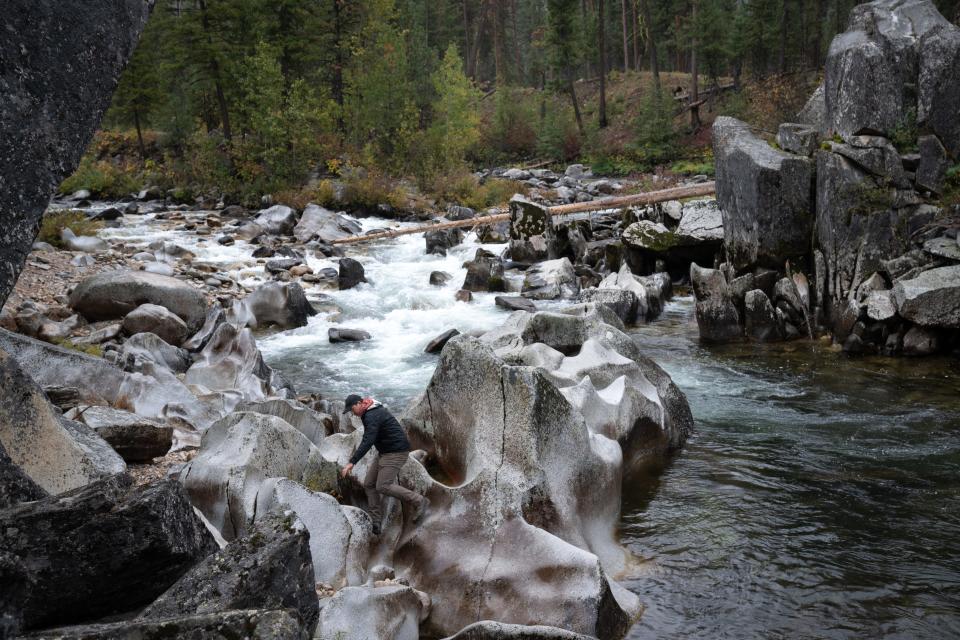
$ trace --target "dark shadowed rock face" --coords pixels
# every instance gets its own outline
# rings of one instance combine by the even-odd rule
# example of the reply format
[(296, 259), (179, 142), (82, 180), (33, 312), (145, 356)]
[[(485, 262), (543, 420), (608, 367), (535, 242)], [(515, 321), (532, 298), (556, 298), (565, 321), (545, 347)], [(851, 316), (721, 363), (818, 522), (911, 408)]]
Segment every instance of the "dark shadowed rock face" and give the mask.
[(0, 548), (30, 567), (31, 582), (26, 586), (23, 627), (27, 629), (79, 622), (135, 609), (148, 603), (172, 584), (197, 562), (217, 549), (217, 545), (191, 507), (181, 486), (174, 480), (161, 481), (140, 491), (132, 489), (129, 476), (118, 475), (57, 496), (18, 505), (0, 512)]
[(135, 47), (153, 0), (105, 0), (93, 3), (82, 0), (10, 0), (3, 5), (4, 29), (0, 30), (0, 102), (0, 212), (0, 306), (4, 303), (18, 276), (38, 229), (39, 221), (52, 193), (63, 179), (73, 171), (109, 104), (121, 70)]
[(809, 238), (814, 219), (812, 198), (813, 164), (808, 158), (787, 154), (774, 148), (751, 132), (747, 124), (731, 117), (717, 117), (713, 127), (713, 145), (716, 162), (717, 200), (722, 211), (725, 244), (730, 261), (738, 268), (759, 264), (778, 268), (786, 258), (805, 255), (809, 248)]
[(183, 577), (141, 614), (141, 619), (162, 619), (188, 615), (220, 612), (236, 609), (291, 609), (296, 611), (302, 626), (300, 637), (310, 638), (317, 623), (319, 609), (315, 589), (313, 565), (309, 545), (309, 532), (295, 516), (277, 514), (260, 519), (251, 533), (212, 555)]
[(46, 492), (23, 472), (9, 457), (2, 443), (0, 443), (0, 510), (21, 502), (37, 500), (47, 496)]

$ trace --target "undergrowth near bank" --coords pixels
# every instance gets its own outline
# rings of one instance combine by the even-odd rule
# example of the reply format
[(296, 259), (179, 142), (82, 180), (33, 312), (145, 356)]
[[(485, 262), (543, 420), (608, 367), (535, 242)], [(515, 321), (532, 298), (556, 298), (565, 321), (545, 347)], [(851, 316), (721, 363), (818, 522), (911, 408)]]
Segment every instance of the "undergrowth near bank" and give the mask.
[(61, 239), (61, 233), (64, 228), (69, 228), (78, 236), (93, 236), (103, 227), (101, 222), (90, 220), (83, 211), (73, 210), (61, 210), (46, 213), (42, 219), (40, 231), (37, 237), (37, 241), (46, 242), (58, 248), (63, 248), (63, 243)]

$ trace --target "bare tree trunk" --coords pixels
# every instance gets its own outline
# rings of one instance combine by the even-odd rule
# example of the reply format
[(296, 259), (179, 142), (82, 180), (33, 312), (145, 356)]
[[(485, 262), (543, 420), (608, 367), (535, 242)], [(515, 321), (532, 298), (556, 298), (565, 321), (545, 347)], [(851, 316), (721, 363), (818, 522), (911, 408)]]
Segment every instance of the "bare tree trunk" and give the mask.
[(661, 91), (661, 85), (659, 71), (659, 64), (654, 32), (652, 25), (652, 16), (650, 8), (650, 0), (640, 0), (645, 24), (646, 22), (647, 45), (654, 85), (656, 93), (659, 95)]
[(630, 56), (628, 36), (628, 9), (627, 4), (628, 0), (621, 0), (622, 33), (623, 47), (623, 67), (625, 72), (629, 70), (630, 66)]
[(344, 84), (343, 71), (345, 62), (343, 52), (344, 45), (343, 40), (343, 21), (341, 0), (333, 0), (334, 18), (335, 55), (331, 91), (337, 107), (336, 128), (342, 139), (345, 133), (344, 104)]
[(780, 24), (780, 37), (778, 57), (778, 69), (780, 74), (786, 73), (787, 66), (786, 61), (786, 52), (788, 16), (788, 0), (783, 0)]
[(600, 75), (599, 116), (599, 128), (605, 128), (608, 124), (607, 120), (606, 105), (606, 75), (607, 71), (606, 60), (605, 21), (604, 14), (605, 0), (598, 0), (598, 43), (599, 53)]
[(470, 24), (468, 10), (468, 0), (462, 0), (463, 18), (464, 40), (464, 59), (466, 68), (466, 72), (468, 76), (472, 77), (472, 71), (470, 68), (470, 62), (472, 58), (472, 53), (470, 33)]
[(517, 16), (517, 0), (511, 0), (511, 12), (513, 35), (513, 43), (515, 62), (515, 67), (514, 74), (517, 82), (523, 84), (525, 77), (521, 58), (520, 35)]
[(146, 155), (145, 144), (143, 138), (139, 113), (139, 108), (134, 107), (133, 113), (138, 142), (139, 152), (142, 164), (146, 159)]
[(691, 68), (691, 79), (690, 94), (691, 106), (690, 110), (691, 128), (693, 132), (697, 132), (701, 126), (699, 115), (699, 106), (696, 104), (699, 102), (698, 53), (698, 18), (699, 0), (692, 0), (692, 15), (691, 20), (693, 28), (692, 31), (690, 60)]
[[(215, 57), (211, 55), (208, 64), (215, 87), (215, 92), (220, 114), (221, 123), (225, 140), (229, 142), (232, 138), (228, 107), (221, 82), (219, 65)], [(212, 37), (210, 33), (210, 25), (205, 0), (199, 0), (199, 7), (201, 11), (201, 21), (202, 27), (207, 37), (208, 45), (213, 49), (213, 44)]]
[(822, 60), (822, 37), (826, 15), (826, 0), (817, 0), (817, 19), (814, 26), (815, 30), (812, 65), (815, 68), (819, 68)]
[(575, 87), (572, 77), (568, 78), (568, 90), (572, 103), (578, 128), (581, 138), (585, 137), (585, 130), (579, 105), (578, 99), (576, 94)]
[(637, 0), (630, 0), (631, 9), (632, 31), (632, 39), (634, 59), (634, 69), (638, 71), (641, 69), (641, 49), (639, 45), (639, 35), (640, 27), (637, 12)]

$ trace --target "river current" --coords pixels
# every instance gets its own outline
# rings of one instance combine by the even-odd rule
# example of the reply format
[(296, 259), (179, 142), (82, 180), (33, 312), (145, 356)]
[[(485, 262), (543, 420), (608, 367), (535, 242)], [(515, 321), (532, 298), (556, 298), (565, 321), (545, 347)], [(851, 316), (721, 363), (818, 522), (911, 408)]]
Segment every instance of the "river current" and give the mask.
[[(849, 358), (822, 343), (709, 347), (699, 344), (691, 297), (679, 296), (669, 303), (660, 319), (630, 332), (646, 354), (664, 367), (687, 395), (696, 421), (696, 433), (684, 450), (648, 478), (625, 489), (620, 537), (634, 554), (646, 561), (622, 583), (640, 595), (647, 609), (629, 638), (960, 638), (960, 363), (955, 359), (919, 360)], [(463, 332), (489, 330), (508, 315), (493, 305), (492, 294), (477, 294), (472, 304), (453, 301), (466, 271), (460, 265), (477, 250), (472, 237), (445, 257), (424, 255), (423, 235), (408, 235), (348, 251), (364, 264), (370, 283), (350, 291), (323, 291), (322, 295), (341, 309), (339, 314), (321, 313), (302, 329), (257, 335), (267, 363), (283, 372), (299, 390), (337, 398), (353, 391), (376, 396), (399, 412), (428, 383), (437, 359), (422, 352), (429, 339), (452, 327)], [(222, 264), (249, 285), (265, 278), (262, 267), (240, 266), (253, 249), (241, 241), (227, 248), (182, 232), (160, 231), (149, 216), (101, 235), (140, 244), (160, 237), (192, 249), (200, 260)], [(329, 345), (327, 331), (332, 325), (363, 329), (373, 334), (371, 341)], [(454, 276), (445, 287), (430, 287), (427, 277), (435, 269)], [(311, 267), (336, 266), (331, 260), (307, 256)], [(386, 221), (365, 219), (365, 230), (388, 225)]]

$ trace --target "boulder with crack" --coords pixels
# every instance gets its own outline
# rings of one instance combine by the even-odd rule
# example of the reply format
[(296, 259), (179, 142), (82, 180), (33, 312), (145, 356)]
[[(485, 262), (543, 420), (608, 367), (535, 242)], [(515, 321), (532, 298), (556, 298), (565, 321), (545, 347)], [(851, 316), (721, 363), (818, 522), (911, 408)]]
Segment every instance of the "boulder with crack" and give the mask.
[(296, 637), (306, 640), (312, 638), (319, 612), (310, 547), (310, 535), (295, 514), (272, 513), (258, 520), (247, 535), (234, 541), (205, 559), (183, 576), (140, 614), (138, 620), (160, 620), (192, 615), (217, 613), (241, 609), (274, 610), (293, 610), (301, 627)]
[(108, 615), (132, 611), (147, 604), (177, 580), (192, 566), (218, 547), (196, 515), (179, 484), (170, 479), (139, 489), (133, 488), (131, 479), (125, 475), (117, 475), (60, 495), (20, 504), (0, 512), (0, 547), (30, 568), (30, 582), (24, 587), (23, 630), (84, 621)]

